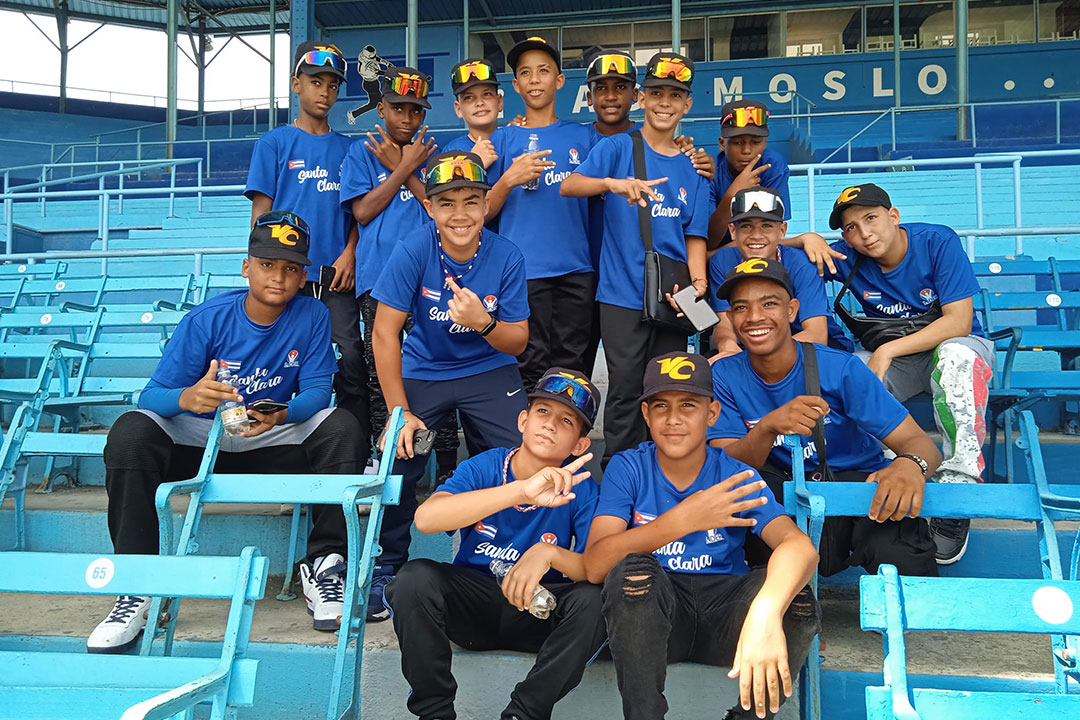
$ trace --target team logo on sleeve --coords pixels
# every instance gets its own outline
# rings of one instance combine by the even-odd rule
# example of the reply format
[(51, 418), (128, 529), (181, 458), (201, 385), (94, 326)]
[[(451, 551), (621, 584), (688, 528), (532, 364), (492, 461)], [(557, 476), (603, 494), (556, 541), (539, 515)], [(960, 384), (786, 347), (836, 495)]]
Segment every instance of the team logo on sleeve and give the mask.
[(880, 301), (882, 298), (881, 292), (865, 291), (863, 293), (863, 299), (869, 301)]
[(687, 192), (684, 187), (679, 187), (678, 199), (682, 204), (686, 205), (688, 201), (687, 196)]
[(715, 528), (707, 531), (705, 540), (706, 544), (714, 544), (718, 542), (727, 542), (720, 528)]
[(487, 295), (483, 300), (484, 308), (490, 313), (494, 313), (498, 306), (498, 298), (493, 295)]
[(474, 530), (480, 534), (492, 539), (496, 538), (497, 528), (492, 525), (485, 525), (482, 521), (478, 521), (474, 527)]
[(656, 519), (656, 515), (651, 515), (635, 510), (633, 516), (633, 525), (636, 526), (645, 524)]
[(429, 289), (425, 286), (421, 286), (421, 296), (431, 301), (436, 303), (440, 302), (441, 298), (441, 292)]
[(936, 299), (936, 295), (933, 289), (929, 288), (924, 288), (919, 292), (920, 298), (924, 305), (931, 305), (934, 301)]
[(541, 535), (541, 541), (545, 543), (553, 545), (557, 545), (558, 542), (557, 537), (554, 533), (546, 532)]
[(298, 160), (288, 160), (288, 170), (299, 169), (305, 169), (305, 160), (300, 159)]
[(293, 349), (288, 352), (286, 362), (285, 360), (284, 367), (287, 368), (295, 368), (299, 367), (298, 357), (299, 355), (298, 350)]
[(569, 165), (580, 165), (581, 163), (578, 150), (572, 147), (569, 150)]

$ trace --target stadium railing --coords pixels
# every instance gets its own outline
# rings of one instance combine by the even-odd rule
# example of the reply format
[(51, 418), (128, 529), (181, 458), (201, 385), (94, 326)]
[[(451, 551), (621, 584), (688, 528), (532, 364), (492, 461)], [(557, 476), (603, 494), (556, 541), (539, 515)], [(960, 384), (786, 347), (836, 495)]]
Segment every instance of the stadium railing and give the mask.
[(56, 652), (0, 651), (0, 706), (5, 717), (69, 717), (135, 720), (189, 717), (188, 711), (201, 703), (212, 703), (211, 719), (235, 718), (236, 708), (251, 706), (254, 702), (258, 661), (246, 657), (255, 602), (263, 596), (269, 562), (252, 547), (246, 547), (238, 557), (166, 557), (135, 555), (0, 553), (0, 593), (173, 596), (228, 599), (231, 603), (218, 657), (160, 657)]
[[(161, 553), (183, 555), (198, 552), (197, 536), (204, 505), (210, 503), (262, 503), (341, 504), (345, 516), (348, 542), (345, 598), (331, 684), (327, 720), (361, 715), (361, 672), (366, 609), (374, 562), (380, 551), (378, 540), (384, 506), (398, 504), (402, 480), (401, 475), (391, 475), (398, 436), (404, 423), (402, 408), (394, 407), (378, 475), (221, 474), (213, 471), (220, 447), (223, 430), (219, 411), (215, 418), (198, 473), (192, 480), (161, 484), (156, 493)], [(190, 494), (189, 504), (178, 539), (174, 539), (171, 499), (179, 494)], [(287, 591), (294, 564), (299, 529), (296, 514), (292, 525), (285, 587)], [(171, 654), (178, 600), (170, 604), (169, 620), (164, 630), (164, 653)], [(339, 714), (342, 685), (347, 677), (352, 682), (352, 695), (345, 711)], [(360, 534), (358, 509), (361, 505), (370, 507), (363, 539)], [(148, 632), (143, 637), (140, 653), (146, 655), (151, 653), (154, 634)], [(159, 617), (165, 597), (155, 596), (149, 617)], [(351, 664), (347, 664), (349, 642), (356, 642)]]
[[(901, 577), (893, 565), (883, 565), (877, 574), (860, 578), (860, 614), (862, 630), (881, 632), (884, 649), (883, 685), (866, 687), (866, 720), (959, 720), (993, 718), (1074, 718), (1080, 715), (1080, 694), (1069, 694), (1059, 687), (1056, 692), (1014, 691), (991, 692), (913, 687), (908, 674), (905, 631), (940, 631), (1045, 634), (1056, 638), (1065, 633), (1080, 635), (1080, 582), (1063, 580), (1034, 580)], [(1065, 656), (1056, 655), (1055, 669), (1060, 675), (1064, 668), (1073, 679), (1079, 679), (1076, 670), (1076, 642)]]

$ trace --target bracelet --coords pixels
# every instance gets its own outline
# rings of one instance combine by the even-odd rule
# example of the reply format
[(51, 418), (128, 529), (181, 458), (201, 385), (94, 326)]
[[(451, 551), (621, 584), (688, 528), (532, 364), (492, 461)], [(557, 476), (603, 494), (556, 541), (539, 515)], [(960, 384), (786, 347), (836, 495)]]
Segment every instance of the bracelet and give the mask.
[(497, 321), (494, 316), (489, 314), (491, 319), (490, 321), (479, 333), (481, 337), (485, 337), (489, 335), (495, 328), (497, 324)]

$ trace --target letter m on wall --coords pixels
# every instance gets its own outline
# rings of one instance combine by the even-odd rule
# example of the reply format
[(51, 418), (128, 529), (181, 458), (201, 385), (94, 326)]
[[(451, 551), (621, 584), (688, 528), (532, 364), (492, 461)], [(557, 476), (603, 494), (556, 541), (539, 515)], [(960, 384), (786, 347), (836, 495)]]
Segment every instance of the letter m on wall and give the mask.
[(715, 106), (720, 106), (729, 101), (742, 99), (743, 87), (743, 76), (734, 76), (729, 85), (724, 77), (718, 76), (714, 80), (714, 90), (713, 94)]

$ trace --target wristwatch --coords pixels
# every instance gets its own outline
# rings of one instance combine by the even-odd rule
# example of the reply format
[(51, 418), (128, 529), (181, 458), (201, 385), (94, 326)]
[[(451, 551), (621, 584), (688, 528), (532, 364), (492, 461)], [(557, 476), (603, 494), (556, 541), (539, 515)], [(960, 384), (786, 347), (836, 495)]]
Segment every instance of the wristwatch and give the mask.
[[(495, 329), (497, 322), (494, 316), (489, 313), (490, 321), (479, 333), (481, 337), (485, 337), (491, 333)], [(925, 466), (925, 463), (922, 464)]]
[(896, 454), (896, 458), (906, 458), (916, 463), (919, 467), (924, 478), (928, 476), (929, 472), (929, 468), (927, 463), (924, 459), (917, 455), (909, 453)]

